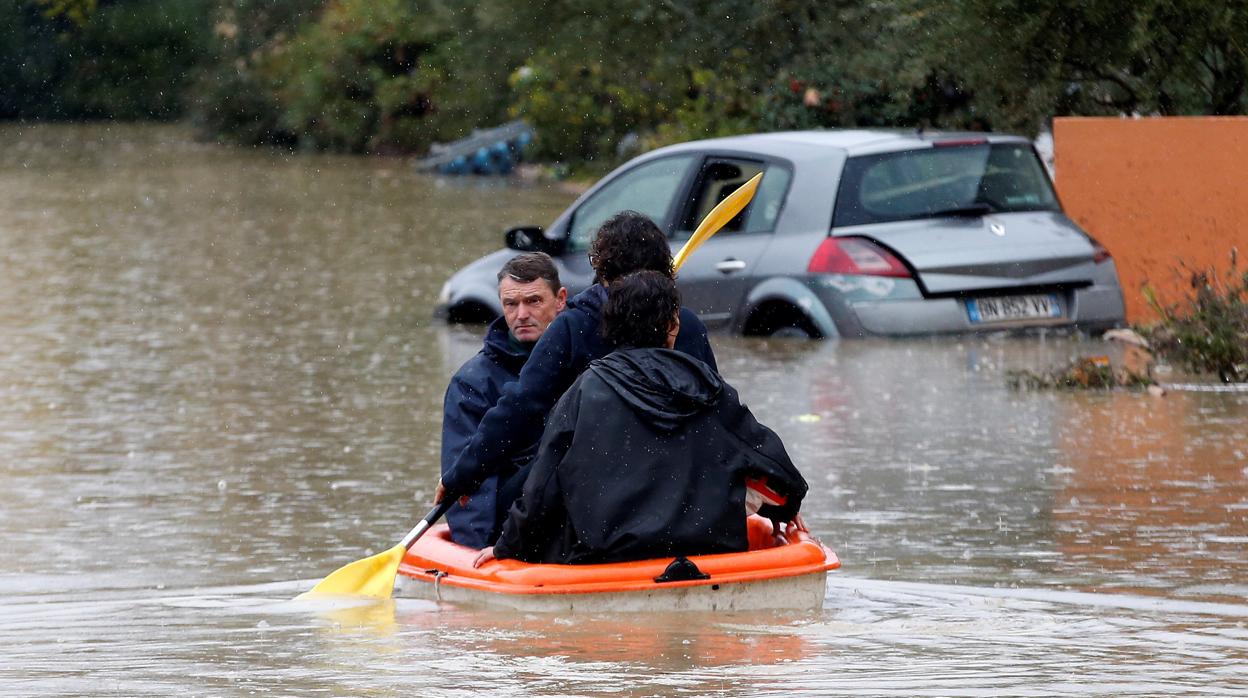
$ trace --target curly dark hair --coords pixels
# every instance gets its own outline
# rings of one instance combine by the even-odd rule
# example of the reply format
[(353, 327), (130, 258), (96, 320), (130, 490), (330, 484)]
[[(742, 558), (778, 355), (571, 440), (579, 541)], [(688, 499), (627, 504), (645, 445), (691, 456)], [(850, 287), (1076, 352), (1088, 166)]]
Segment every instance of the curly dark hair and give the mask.
[(602, 334), (613, 345), (642, 348), (647, 347), (663, 347), (673, 320), (680, 308), (680, 294), (671, 276), (658, 271), (645, 270), (630, 273), (610, 284), (607, 299), (602, 312)]
[(631, 272), (642, 270), (650, 270), (673, 276), (672, 254), (665, 233), (648, 217), (635, 211), (623, 211), (614, 215), (601, 225), (589, 251), (589, 259), (596, 273), (595, 283), (603, 282), (610, 283)]

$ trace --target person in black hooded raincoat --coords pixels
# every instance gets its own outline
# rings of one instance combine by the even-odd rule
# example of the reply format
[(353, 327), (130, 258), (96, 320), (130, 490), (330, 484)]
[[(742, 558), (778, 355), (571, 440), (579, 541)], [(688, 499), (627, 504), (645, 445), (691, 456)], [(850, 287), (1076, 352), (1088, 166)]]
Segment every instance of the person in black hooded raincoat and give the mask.
[(603, 311), (604, 334), (621, 348), (592, 363), (561, 398), (551, 413), (523, 492), (510, 511), (497, 544), (478, 555), (478, 566), (494, 558), (512, 558), (535, 563), (599, 563), (748, 550), (746, 518), (746, 478), (762, 478), (784, 503), (765, 503), (758, 512), (779, 524), (791, 521), (804, 528), (797, 513), (808, 486), (789, 458), (777, 434), (757, 422), (732, 388), (704, 361), (670, 348), (679, 329), (679, 294), (670, 276), (643, 270), (615, 282)]

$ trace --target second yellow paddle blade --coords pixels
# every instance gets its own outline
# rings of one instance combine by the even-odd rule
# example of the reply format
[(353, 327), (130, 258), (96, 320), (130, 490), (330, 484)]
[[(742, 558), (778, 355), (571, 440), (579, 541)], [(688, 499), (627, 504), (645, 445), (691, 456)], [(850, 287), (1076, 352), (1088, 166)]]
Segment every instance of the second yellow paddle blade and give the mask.
[(701, 222), (690, 238), (674, 257), (673, 266), (678, 270), (693, 251), (741, 212), (751, 201), (764, 174), (760, 172), (721, 201)]
[(359, 596), (380, 599), (391, 598), (398, 569), (406, 549), (400, 544), (384, 552), (347, 564), (329, 575), (309, 591), (299, 596), (300, 599), (321, 596)]

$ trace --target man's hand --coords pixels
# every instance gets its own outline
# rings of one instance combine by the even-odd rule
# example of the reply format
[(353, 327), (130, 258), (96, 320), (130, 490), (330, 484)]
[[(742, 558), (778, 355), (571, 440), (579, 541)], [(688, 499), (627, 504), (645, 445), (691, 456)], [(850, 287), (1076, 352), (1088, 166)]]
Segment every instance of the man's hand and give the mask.
[[(440, 478), (435, 489), (433, 504), (440, 504), (446, 495), (446, 490)], [(459, 504), (466, 507), (470, 501), (470, 497), (467, 495), (463, 495), (458, 499)]]
[[(777, 546), (788, 545), (788, 537), (786, 532), (781, 528), (781, 522), (773, 520), (773, 529), (772, 533), (774, 541)], [(792, 521), (788, 522), (784, 527), (789, 531), (795, 530), (808, 533), (809, 529), (802, 518), (800, 514), (796, 514)]]
[(483, 548), (473, 562), (473, 567), (478, 568), (487, 562), (495, 560), (494, 550), (493, 546)]
[(772, 535), (773, 545), (779, 547), (787, 544), (787, 538), (781, 528), (781, 522), (772, 519), (773, 527)]

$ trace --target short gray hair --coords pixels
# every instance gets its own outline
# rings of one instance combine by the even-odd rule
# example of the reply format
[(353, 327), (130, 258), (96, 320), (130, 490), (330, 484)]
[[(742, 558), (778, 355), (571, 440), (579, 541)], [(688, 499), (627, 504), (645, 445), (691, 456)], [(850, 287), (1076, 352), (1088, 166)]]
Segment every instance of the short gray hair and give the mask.
[(530, 283), (539, 279), (545, 280), (550, 286), (552, 293), (557, 294), (562, 285), (559, 276), (558, 270), (550, 256), (541, 252), (526, 252), (518, 255), (509, 260), (501, 269), (496, 277), (500, 284), (504, 278), (510, 278), (520, 283)]

